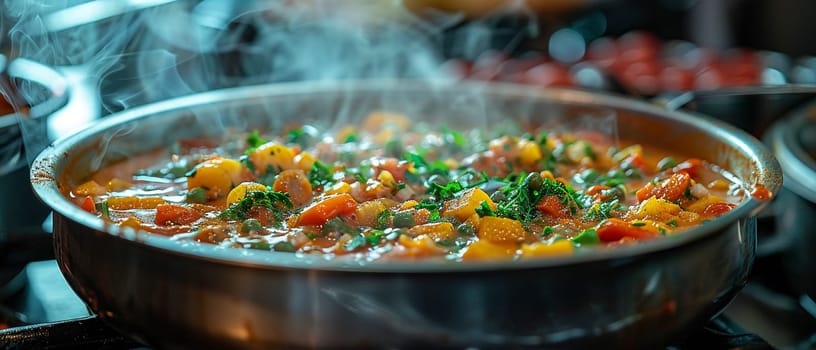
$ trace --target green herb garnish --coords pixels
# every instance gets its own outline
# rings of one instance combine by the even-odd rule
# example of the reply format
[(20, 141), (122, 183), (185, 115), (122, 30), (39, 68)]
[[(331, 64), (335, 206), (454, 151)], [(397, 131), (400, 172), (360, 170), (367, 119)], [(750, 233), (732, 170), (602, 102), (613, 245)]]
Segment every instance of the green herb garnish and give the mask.
[(579, 235), (572, 238), (572, 242), (579, 246), (596, 244), (600, 243), (600, 240), (595, 229), (586, 229)]
[(593, 205), (585, 214), (584, 219), (587, 220), (598, 220), (598, 221), (612, 217), (612, 211), (616, 210), (620, 208), (619, 199), (613, 199), (612, 201), (606, 202), (601, 203)]
[(295, 252), (296, 250), (295, 246), (290, 242), (286, 241), (282, 241), (274, 244), (275, 245), (271, 248), (275, 251), (282, 252)]
[(249, 148), (246, 152), (250, 152), (256, 148), (268, 142), (268, 141), (262, 138), (259, 133), (258, 130), (253, 130), (247, 137), (245, 141), (246, 141), (246, 143)]
[(309, 182), (315, 187), (320, 186), (327, 186), (333, 182), (333, 174), (332, 169), (328, 166), (319, 161), (315, 161), (308, 175)]
[(288, 193), (272, 191), (248, 191), (243, 199), (231, 205), (218, 216), (222, 219), (240, 221), (246, 220), (252, 207), (262, 207), (271, 210), (276, 221), (280, 221), (284, 218), (285, 210), (294, 207), (289, 197)]
[(382, 239), (386, 235), (385, 231), (381, 230), (373, 230), (371, 231), (365, 235), (365, 240), (367, 244), (371, 246), (375, 246), (379, 244)]
[(390, 210), (386, 209), (377, 214), (376, 219), (376, 226), (379, 228), (385, 228), (390, 226), (389, 222), (392, 216), (392, 212)]
[(206, 194), (206, 190), (200, 187), (196, 187), (188, 191), (185, 197), (185, 201), (189, 203), (206, 203), (208, 199)]

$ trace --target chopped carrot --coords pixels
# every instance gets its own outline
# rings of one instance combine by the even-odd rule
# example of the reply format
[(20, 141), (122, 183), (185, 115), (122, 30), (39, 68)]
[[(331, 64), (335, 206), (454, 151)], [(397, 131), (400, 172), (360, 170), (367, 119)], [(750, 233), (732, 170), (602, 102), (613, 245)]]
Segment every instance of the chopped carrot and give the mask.
[(700, 169), (704, 167), (703, 161), (699, 159), (695, 158), (691, 158), (677, 165), (669, 170), (672, 173), (678, 173), (683, 172), (687, 174), (692, 177), (697, 177), (699, 173)]
[(544, 196), (540, 202), (536, 205), (536, 209), (543, 213), (551, 216), (557, 218), (561, 218), (568, 217), (570, 213), (569, 209), (562, 203), (558, 197), (559, 196), (551, 195), (549, 196)]
[(727, 202), (720, 202), (716, 203), (713, 203), (709, 205), (704, 209), (703, 214), (711, 216), (718, 216), (724, 214), (728, 212), (736, 206), (735, 204)]
[(273, 185), (273, 191), (288, 193), (292, 202), (295, 207), (301, 207), (307, 204), (311, 201), (313, 196), (312, 191), (312, 186), (305, 172), (300, 169), (288, 169), (281, 172), (276, 178)]
[(305, 208), (299, 217), (297, 224), (299, 226), (320, 225), (325, 224), (328, 220), (341, 215), (347, 215), (353, 213), (357, 206), (357, 201), (350, 195), (346, 193), (328, 197)]
[(649, 239), (657, 236), (657, 234), (647, 229), (633, 225), (622, 220), (614, 218), (610, 218), (600, 224), (600, 225), (596, 231), (599, 239), (604, 242), (609, 242), (618, 241), (625, 238), (638, 239)]
[(81, 205), (81, 209), (93, 214), (96, 214), (96, 210), (95, 203), (92, 196), (86, 196), (83, 201)]
[(161, 204), (156, 207), (156, 216), (154, 222), (158, 225), (184, 225), (189, 224), (201, 218), (202, 217), (201, 213), (189, 208), (175, 204)]
[(662, 181), (657, 185), (650, 182), (636, 192), (636, 197), (639, 203), (640, 202), (653, 196), (671, 201), (675, 201), (683, 196), (684, 193), (691, 183), (691, 179), (688, 173), (684, 172), (677, 172), (667, 179)]

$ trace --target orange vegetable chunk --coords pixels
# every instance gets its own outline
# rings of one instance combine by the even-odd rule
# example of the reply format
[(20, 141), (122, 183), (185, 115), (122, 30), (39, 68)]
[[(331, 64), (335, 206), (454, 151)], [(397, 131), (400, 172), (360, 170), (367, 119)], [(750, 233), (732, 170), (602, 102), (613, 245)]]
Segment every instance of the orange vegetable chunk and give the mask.
[(329, 220), (340, 215), (347, 215), (353, 212), (357, 208), (357, 203), (351, 195), (347, 194), (340, 194), (325, 198), (305, 208), (298, 218), (297, 226), (323, 225)]

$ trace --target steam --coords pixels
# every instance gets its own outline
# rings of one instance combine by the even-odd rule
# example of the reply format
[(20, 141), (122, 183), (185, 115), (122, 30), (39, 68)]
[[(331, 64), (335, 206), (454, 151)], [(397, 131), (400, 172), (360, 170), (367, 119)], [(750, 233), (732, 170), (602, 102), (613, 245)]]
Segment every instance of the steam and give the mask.
[[(462, 14), (428, 10), (419, 13), (408, 9), (398, 0), (344, 1), (338, 0), (248, 1), (99, 0), (87, 2), (74, 0), (6, 0), (3, 10), (14, 24), (9, 33), (13, 57), (24, 57), (59, 69), (80, 83), (90, 87), (92, 104), (101, 106), (101, 114), (119, 111), (155, 101), (221, 88), (275, 82), (308, 81), (318, 82), (392, 78), (430, 80), (445, 84), (462, 79), (462, 73), (445, 64), (447, 54), (472, 60), (490, 47), (493, 16), (465, 22)], [(496, 15), (512, 11), (529, 24), (524, 31), (510, 34), (509, 45), (517, 45), (521, 37), (537, 35), (538, 26), (532, 13), (523, 8), (523, 1), (508, 1), (507, 7), (498, 9)], [(462, 108), (473, 108), (474, 115), (484, 118), (491, 114), (478, 98), (463, 102)], [(67, 121), (60, 125), (77, 129), (83, 127), (86, 122)], [(339, 113), (358, 113), (362, 108), (340, 106)], [(388, 96), (387, 100), (399, 100), (399, 96)]]

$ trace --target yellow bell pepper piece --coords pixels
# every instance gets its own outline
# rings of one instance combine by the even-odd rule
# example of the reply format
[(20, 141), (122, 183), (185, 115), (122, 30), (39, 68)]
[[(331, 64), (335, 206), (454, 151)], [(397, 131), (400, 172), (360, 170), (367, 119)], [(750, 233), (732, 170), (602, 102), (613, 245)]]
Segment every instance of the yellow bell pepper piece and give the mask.
[(528, 234), (519, 221), (513, 219), (498, 217), (482, 217), (479, 221), (479, 225), (477, 235), (481, 240), (485, 240), (496, 243), (503, 243), (523, 241)]
[(288, 147), (273, 142), (269, 142), (258, 147), (249, 155), (249, 159), (252, 163), (259, 174), (265, 174), (269, 166), (279, 172), (283, 170), (294, 169), (294, 152)]
[(247, 192), (252, 191), (259, 191), (268, 192), (268, 186), (259, 183), (253, 182), (243, 182), (234, 188), (230, 191), (227, 197), (227, 206), (228, 206), (241, 200), (245, 197)]
[(494, 211), (496, 206), (484, 191), (477, 187), (472, 188), (467, 190), (459, 197), (445, 202), (443, 210), (441, 214), (445, 217), (454, 217), (460, 221), (465, 221), (472, 215), (476, 213), (476, 209), (480, 206), (482, 202), (486, 202)]
[(196, 166), (194, 173), (191, 177), (188, 177), (188, 191), (197, 187), (204, 188), (207, 192), (208, 198), (216, 198), (226, 194), (232, 189), (233, 184), (240, 182), (242, 168), (239, 162), (231, 159), (218, 158), (208, 160), (201, 163)]
[(523, 244), (521, 247), (522, 257), (533, 257), (550, 256), (569, 255), (574, 252), (574, 246), (569, 240), (560, 240), (549, 244), (541, 242), (537, 242), (530, 244)]
[(495, 243), (485, 240), (479, 240), (474, 242), (464, 249), (462, 255), (462, 259), (466, 261), (475, 260), (504, 260), (512, 258), (516, 253), (516, 244), (500, 243)]

